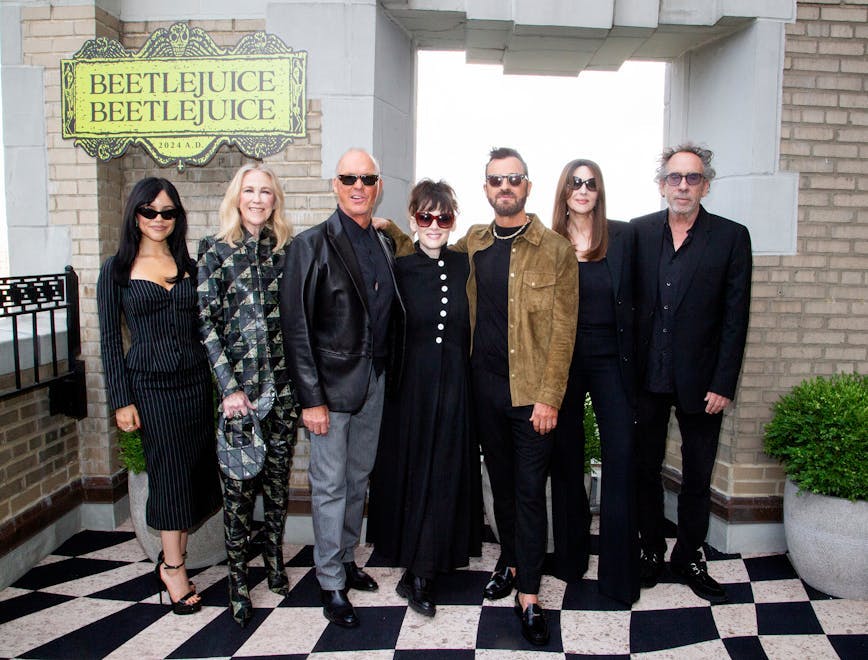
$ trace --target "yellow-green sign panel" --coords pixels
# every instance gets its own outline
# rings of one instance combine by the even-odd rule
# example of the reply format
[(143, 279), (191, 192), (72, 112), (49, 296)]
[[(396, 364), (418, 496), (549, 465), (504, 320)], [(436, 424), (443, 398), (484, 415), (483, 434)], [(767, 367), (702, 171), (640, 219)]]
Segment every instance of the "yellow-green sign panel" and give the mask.
[(90, 155), (105, 161), (122, 155), (131, 144), (141, 145), (161, 166), (176, 163), (180, 171), (186, 165), (205, 165), (222, 144), (234, 144), (245, 154), (259, 159), (282, 150), (292, 139), (306, 136), (306, 106), (305, 83), (307, 52), (288, 49), (277, 36), (259, 32), (243, 37), (233, 49), (222, 49), (202, 30), (179, 22), (168, 29), (157, 29), (138, 53), (129, 51), (116, 41), (101, 38), (87, 41), (71, 60), (61, 60), (63, 138), (72, 138)]

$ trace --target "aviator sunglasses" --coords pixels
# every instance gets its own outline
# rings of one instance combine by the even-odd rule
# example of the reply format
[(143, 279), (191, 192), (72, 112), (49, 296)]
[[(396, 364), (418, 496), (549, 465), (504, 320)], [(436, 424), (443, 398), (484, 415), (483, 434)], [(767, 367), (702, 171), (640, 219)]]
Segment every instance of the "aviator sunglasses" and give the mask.
[(419, 227), (424, 228), (430, 227), (432, 222), (436, 221), (438, 227), (442, 229), (448, 229), (452, 227), (454, 220), (454, 213), (441, 213), (439, 215), (427, 212), (416, 212), (414, 215), (415, 220)]
[(518, 187), (522, 181), (528, 179), (527, 175), (523, 174), (513, 173), (514, 174), (502, 175), (486, 175), (487, 183), (493, 187), (498, 188), (502, 186), (504, 180), (507, 180), (510, 186), (514, 187)]
[(674, 187), (681, 184), (682, 179), (686, 179), (687, 183), (692, 186), (699, 184), (703, 178), (703, 173), (693, 172), (684, 174), (673, 172), (668, 174), (664, 177), (667, 184)]
[(596, 179), (593, 177), (587, 179), (583, 179), (577, 176), (571, 176), (569, 182), (570, 188), (574, 190), (579, 190), (584, 185), (586, 186), (588, 191), (597, 191), (597, 186)]
[(158, 211), (155, 209), (143, 206), (137, 209), (136, 213), (149, 220), (153, 220), (159, 215), (166, 220), (175, 220), (179, 215), (179, 209), (174, 208)]
[(353, 175), (345, 174), (343, 175), (337, 175), (337, 177), (342, 184), (346, 186), (353, 186), (359, 178), (365, 186), (373, 186), (378, 182), (380, 178), (378, 174), (360, 175)]

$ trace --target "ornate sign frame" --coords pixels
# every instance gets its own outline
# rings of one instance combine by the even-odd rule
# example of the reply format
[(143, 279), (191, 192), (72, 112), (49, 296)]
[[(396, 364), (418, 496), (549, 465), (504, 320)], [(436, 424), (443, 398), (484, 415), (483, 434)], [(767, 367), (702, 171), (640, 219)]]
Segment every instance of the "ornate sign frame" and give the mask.
[(234, 48), (220, 48), (204, 30), (180, 23), (154, 31), (138, 53), (126, 49), (117, 41), (105, 38), (89, 39), (71, 59), (61, 60), (62, 135), (96, 158), (105, 161), (122, 156), (131, 145), (140, 145), (161, 166), (177, 165), (179, 172), (189, 165), (204, 166), (223, 144), (234, 145), (245, 155), (259, 159), (278, 152), (295, 139), (306, 137), (306, 52), (289, 49), (278, 37), (260, 31), (244, 36)]

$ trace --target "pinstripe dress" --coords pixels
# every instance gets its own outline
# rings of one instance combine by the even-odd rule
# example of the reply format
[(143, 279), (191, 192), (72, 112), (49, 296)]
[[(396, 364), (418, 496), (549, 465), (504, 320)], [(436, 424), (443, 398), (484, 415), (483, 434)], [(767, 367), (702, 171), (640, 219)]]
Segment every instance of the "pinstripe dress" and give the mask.
[[(134, 403), (141, 419), (141, 435), (149, 479), (149, 493), (146, 511), (147, 525), (159, 530), (179, 530), (193, 527), (218, 508), (221, 502), (214, 445), (214, 411), (210, 371), (205, 352), (198, 336), (198, 313), (195, 278), (183, 278), (169, 290), (152, 281), (131, 279), (127, 287), (120, 286), (113, 280), (111, 271), (112, 257), (103, 264), (97, 287), (97, 298), (103, 361), (110, 407), (115, 410)], [(130, 331), (130, 348), (124, 358), (121, 326), (122, 314)]]

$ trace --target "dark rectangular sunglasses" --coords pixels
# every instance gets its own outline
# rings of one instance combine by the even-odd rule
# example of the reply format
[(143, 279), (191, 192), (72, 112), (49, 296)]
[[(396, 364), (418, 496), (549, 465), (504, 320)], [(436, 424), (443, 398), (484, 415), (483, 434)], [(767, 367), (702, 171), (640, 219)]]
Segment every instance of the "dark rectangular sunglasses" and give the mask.
[(436, 221), (438, 227), (442, 229), (447, 229), (451, 228), (454, 222), (454, 214), (450, 213), (435, 214), (427, 212), (417, 212), (413, 215), (419, 227), (424, 228), (430, 227), (432, 222)]
[(179, 214), (179, 210), (175, 208), (168, 209), (161, 211), (143, 206), (136, 209), (136, 213), (149, 220), (153, 220), (159, 215), (166, 220), (172, 220), (177, 218)]
[(528, 179), (527, 175), (523, 174), (514, 173), (507, 175), (486, 175), (486, 179), (489, 185), (493, 187), (498, 188), (502, 186), (504, 180), (507, 180), (510, 186), (514, 187), (518, 187), (522, 181)]
[(596, 191), (597, 189), (596, 179), (593, 177), (584, 180), (577, 176), (571, 176), (569, 184), (571, 189), (575, 190), (579, 190), (584, 184), (589, 191)]
[(373, 186), (378, 182), (380, 177), (376, 174), (364, 175), (353, 175), (345, 174), (336, 176), (342, 184), (346, 186), (351, 186), (355, 184), (359, 178), (365, 186)]

